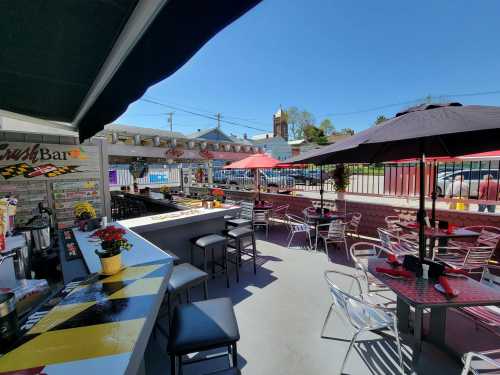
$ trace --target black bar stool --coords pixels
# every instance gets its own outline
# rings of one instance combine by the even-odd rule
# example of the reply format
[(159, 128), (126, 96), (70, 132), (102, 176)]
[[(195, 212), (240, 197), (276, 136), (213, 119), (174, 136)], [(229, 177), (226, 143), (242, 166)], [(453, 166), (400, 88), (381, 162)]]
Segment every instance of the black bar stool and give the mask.
[[(188, 263), (182, 263), (184, 264), (174, 265), (167, 287), (167, 292), (162, 302), (167, 304), (166, 309), (167, 319), (166, 326), (170, 326), (171, 314), (171, 301), (173, 296), (177, 295), (179, 298), (179, 303), (182, 303), (181, 293), (185, 291), (186, 293), (186, 299), (187, 303), (191, 303), (191, 288), (198, 286), (203, 284), (203, 288), (204, 300), (208, 299), (208, 284), (209, 274)], [(165, 315), (165, 311), (163, 310), (162, 314), (159, 316), (160, 320), (157, 320), (157, 329), (166, 336), (168, 336), (166, 329), (162, 327), (161, 323), (161, 318)]]
[[(208, 252), (211, 252), (211, 273), (213, 279), (216, 273), (216, 266), (222, 268), (220, 272), (225, 274), (227, 286), (229, 289), (228, 263), (227, 262), (227, 239), (221, 235), (215, 234), (210, 234), (204, 236), (191, 239), (191, 247), (190, 252), (191, 260), (191, 264), (194, 264), (194, 249), (197, 248), (203, 250), (203, 270), (208, 273)], [(215, 250), (221, 249), (222, 253), (222, 264), (215, 261)]]
[[(255, 238), (254, 232), (252, 228), (248, 227), (238, 227), (228, 231), (226, 235), (228, 239), (227, 249), (229, 261), (236, 264), (237, 275), (237, 282), (239, 282), (239, 267), (241, 267), (242, 260), (242, 256), (245, 255), (249, 256), (253, 261), (254, 274), (256, 274), (256, 260), (257, 256)], [(232, 250), (235, 251), (235, 261), (229, 260)]]
[[(171, 336), (169, 340), (167, 349), (170, 357), (171, 367), (171, 374), (176, 375), (179, 367), (179, 373), (182, 373), (182, 366), (186, 364), (198, 362), (227, 355), (230, 367), (237, 367), (237, 342), (240, 338), (239, 330), (231, 300), (228, 298), (218, 298), (184, 305), (177, 306), (173, 315), (171, 331)], [(218, 355), (205, 358), (188, 361), (183, 361), (182, 357), (189, 354), (223, 347), (227, 348), (227, 352)]]

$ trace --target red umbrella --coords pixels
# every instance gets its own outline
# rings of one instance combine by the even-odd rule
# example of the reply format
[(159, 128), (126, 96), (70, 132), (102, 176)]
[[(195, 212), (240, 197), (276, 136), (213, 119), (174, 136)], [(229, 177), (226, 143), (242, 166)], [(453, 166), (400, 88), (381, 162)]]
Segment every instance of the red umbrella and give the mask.
[[(273, 168), (277, 166), (280, 162), (279, 160), (273, 158), (266, 154), (255, 154), (239, 161), (234, 162), (224, 167), (224, 169), (248, 169), (257, 170), (263, 168)], [(258, 171), (257, 171), (256, 176), (257, 180), (258, 198), (260, 201), (260, 177)]]
[(248, 169), (269, 168), (273, 168), (277, 166), (280, 162), (279, 160), (273, 158), (266, 154), (255, 154), (248, 157), (225, 166), (224, 165), (224, 169)]

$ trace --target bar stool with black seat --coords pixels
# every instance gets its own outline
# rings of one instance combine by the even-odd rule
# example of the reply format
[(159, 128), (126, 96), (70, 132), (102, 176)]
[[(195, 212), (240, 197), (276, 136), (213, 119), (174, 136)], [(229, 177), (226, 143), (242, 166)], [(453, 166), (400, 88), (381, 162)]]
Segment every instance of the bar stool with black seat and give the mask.
[[(253, 261), (254, 274), (256, 274), (256, 260), (257, 256), (255, 239), (255, 235), (253, 229), (249, 227), (239, 227), (228, 231), (226, 235), (228, 239), (227, 248), (228, 260), (236, 265), (236, 272), (237, 282), (239, 282), (239, 269), (242, 263), (242, 256), (245, 255), (249, 256)], [(231, 256), (233, 256), (235, 260), (230, 260)]]
[[(173, 314), (171, 330), (171, 335), (168, 344), (167, 350), (170, 357), (172, 375), (181, 374), (183, 365), (202, 361), (228, 355), (229, 365), (235, 369), (237, 366), (237, 342), (240, 338), (239, 330), (231, 300), (228, 298), (218, 298), (177, 306)], [(204, 358), (187, 361), (183, 361), (182, 357), (191, 353), (196, 353), (210, 350), (219, 348), (227, 348), (227, 352), (217, 355), (212, 355), (208, 358)]]
[[(208, 299), (208, 282), (209, 274), (188, 263), (183, 263), (174, 266), (167, 286), (167, 292), (162, 303), (166, 303), (167, 327), (170, 323), (171, 317), (171, 300), (176, 294), (179, 298), (179, 303), (183, 302), (182, 301), (181, 295), (185, 290), (186, 294), (186, 299), (187, 303), (191, 303), (191, 289), (199, 285), (203, 285), (203, 295), (205, 300)], [(157, 327), (161, 333), (168, 337), (166, 329), (162, 327), (161, 320), (157, 320)], [(164, 309), (162, 313), (159, 317), (161, 318), (166, 314)]]
[[(226, 275), (226, 280), (227, 286), (229, 289), (228, 263), (227, 262), (227, 239), (221, 235), (215, 234), (210, 234), (199, 237), (191, 238), (191, 247), (190, 251), (191, 263), (193, 266), (195, 261), (194, 256), (194, 249), (197, 248), (203, 250), (203, 270), (208, 273), (208, 252), (211, 252), (211, 274), (214, 279), (216, 272), (216, 266), (220, 267), (220, 271)], [(215, 251), (220, 248), (222, 252), (222, 263), (218, 263), (215, 258)]]

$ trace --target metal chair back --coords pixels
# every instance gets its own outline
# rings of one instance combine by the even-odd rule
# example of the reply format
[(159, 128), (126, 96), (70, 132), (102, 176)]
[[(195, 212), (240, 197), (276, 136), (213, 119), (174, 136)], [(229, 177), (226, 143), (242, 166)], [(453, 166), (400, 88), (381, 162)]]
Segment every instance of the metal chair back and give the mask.
[(269, 218), (268, 211), (266, 210), (254, 210), (253, 215), (253, 223), (256, 224), (263, 224), (267, 225), (268, 224)]
[(288, 204), (284, 205), (281, 205), (277, 207), (272, 209), (272, 217), (275, 219), (282, 220), (286, 220), (286, 216), (290, 205)]
[(337, 240), (342, 243), (345, 239), (346, 223), (345, 223), (340, 220), (335, 220), (330, 223), (328, 230), (327, 238), (331, 241), (333, 240)]
[(254, 203), (253, 202), (245, 201), (241, 201), (240, 204), (241, 209), (240, 213), (240, 217), (244, 219), (252, 220), (253, 218)]
[(362, 214), (358, 212), (354, 212), (347, 215), (349, 216), (349, 220), (347, 223), (347, 231), (353, 234), (354, 234), (358, 235), (360, 223), (362, 218)]

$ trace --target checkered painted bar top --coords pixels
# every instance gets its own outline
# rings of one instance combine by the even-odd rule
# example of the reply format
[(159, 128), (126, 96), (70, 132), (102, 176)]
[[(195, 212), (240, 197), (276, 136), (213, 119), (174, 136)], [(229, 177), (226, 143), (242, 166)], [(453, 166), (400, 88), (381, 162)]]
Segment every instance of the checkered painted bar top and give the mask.
[(396, 294), (412, 306), (433, 307), (453, 307), (468, 306), (491, 305), (500, 304), (500, 292), (494, 289), (468, 277), (447, 277), (451, 288), (459, 290), (459, 295), (450, 299), (435, 289), (434, 285), (438, 282), (434, 280), (427, 280), (413, 276), (410, 278), (394, 278), (376, 271), (376, 267), (385, 268), (392, 268), (384, 259), (370, 259), (368, 266), (369, 272), (386, 285)]
[(160, 261), (125, 268), (118, 274), (111, 276), (100, 276), (75, 288), (56, 306), (31, 328), (21, 340), (22, 344), (0, 358), (0, 374), (52, 374), (69, 373), (76, 374), (91, 373), (91, 369), (98, 369), (105, 374), (107, 368), (112, 368), (110, 374), (126, 373), (132, 355), (147, 320), (161, 301), (171, 267), (171, 261)]

